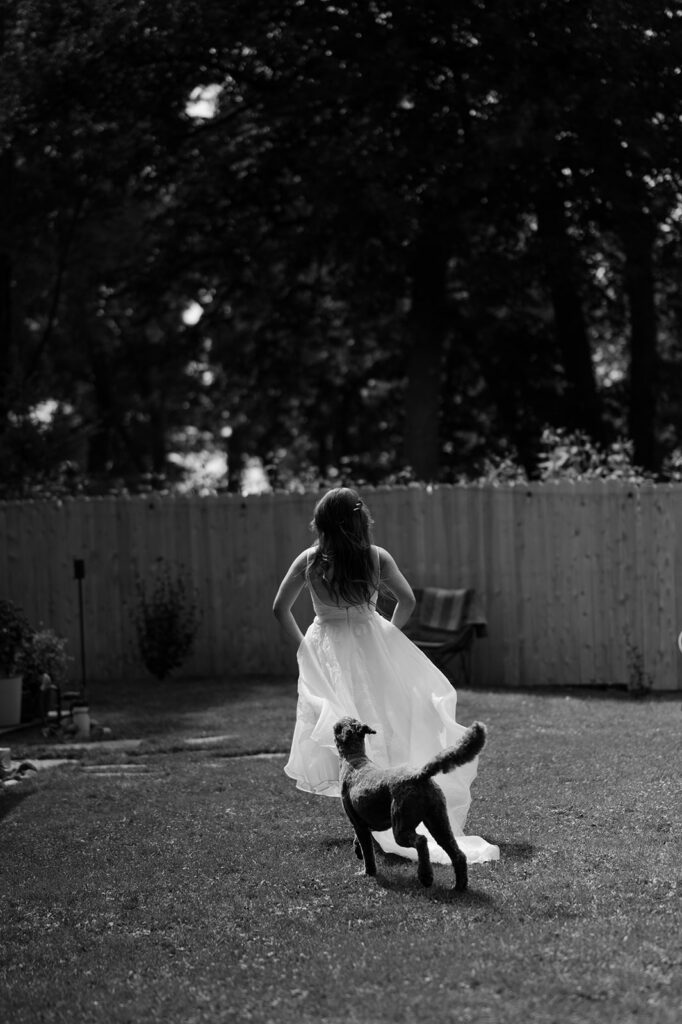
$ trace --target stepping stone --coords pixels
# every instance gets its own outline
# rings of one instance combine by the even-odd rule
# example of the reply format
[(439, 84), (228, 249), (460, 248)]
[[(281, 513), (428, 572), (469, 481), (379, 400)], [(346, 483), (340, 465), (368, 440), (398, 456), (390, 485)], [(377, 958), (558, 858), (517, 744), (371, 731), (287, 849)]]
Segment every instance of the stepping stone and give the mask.
[(159, 769), (146, 763), (120, 763), (118, 764), (88, 765), (81, 766), (82, 771), (94, 778), (108, 778), (113, 777), (131, 779), (143, 779), (158, 778), (163, 774)]
[(225, 735), (190, 738), (183, 741), (185, 746), (192, 747), (206, 747), (219, 744), (226, 741), (231, 741), (237, 738), (237, 734), (227, 734)]
[(288, 756), (285, 752), (262, 752), (260, 753), (249, 753), (228, 755), (230, 756), (224, 760), (249, 759), (273, 759), (282, 758)]
[(106, 740), (100, 741), (87, 741), (80, 743), (60, 744), (58, 750), (65, 752), (79, 752), (93, 750), (109, 750), (128, 751), (137, 750), (145, 741), (141, 739)]

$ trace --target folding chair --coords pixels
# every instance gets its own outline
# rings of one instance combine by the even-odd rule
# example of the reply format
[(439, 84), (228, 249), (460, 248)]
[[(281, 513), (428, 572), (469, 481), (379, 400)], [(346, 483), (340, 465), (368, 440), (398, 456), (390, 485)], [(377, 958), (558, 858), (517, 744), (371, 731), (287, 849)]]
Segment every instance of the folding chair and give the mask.
[[(473, 588), (452, 589), (427, 587), (414, 589), (417, 604), (410, 619), (404, 628), (405, 633), (446, 675), (454, 662), (454, 673), (467, 686), (472, 684), (472, 649), (475, 638), (487, 636), (487, 624), (475, 592)], [(382, 595), (378, 603), (378, 610), (389, 619), (396, 602), (392, 595)]]

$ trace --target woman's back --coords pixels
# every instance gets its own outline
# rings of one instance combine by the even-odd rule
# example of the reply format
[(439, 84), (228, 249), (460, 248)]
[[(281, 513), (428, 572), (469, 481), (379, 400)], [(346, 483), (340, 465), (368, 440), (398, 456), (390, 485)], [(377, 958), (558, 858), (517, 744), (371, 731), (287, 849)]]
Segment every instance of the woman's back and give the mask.
[[(332, 560), (326, 564), (316, 561), (317, 547), (310, 548), (307, 553), (307, 565), (306, 580), (316, 614), (330, 609), (345, 612), (351, 608), (361, 610), (373, 609), (376, 607), (381, 569), (380, 550), (374, 545), (370, 545), (370, 554), (373, 571), (373, 579), (364, 581), (365, 588), (351, 588), (346, 590), (345, 601), (338, 593), (334, 585), (334, 568)], [(369, 601), (367, 597), (367, 584), (369, 584)]]

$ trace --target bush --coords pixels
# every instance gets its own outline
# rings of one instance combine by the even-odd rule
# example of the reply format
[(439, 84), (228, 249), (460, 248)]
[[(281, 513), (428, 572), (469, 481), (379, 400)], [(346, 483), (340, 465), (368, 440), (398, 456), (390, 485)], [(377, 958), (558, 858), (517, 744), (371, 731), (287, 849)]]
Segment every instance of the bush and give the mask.
[(31, 721), (38, 717), (46, 717), (46, 696), (49, 685), (53, 684), (61, 689), (68, 677), (69, 665), (72, 659), (66, 653), (67, 640), (57, 634), (54, 630), (42, 628), (36, 631), (25, 641), (17, 659), (17, 669), (23, 677), (22, 706), (22, 721)]
[(139, 650), (143, 664), (156, 679), (163, 680), (175, 669), (180, 667), (191, 653), (202, 616), (196, 600), (196, 591), (191, 591), (184, 576), (179, 573), (173, 574), (169, 566), (159, 559), (159, 565), (149, 589), (139, 577), (136, 582), (137, 604), (134, 613), (134, 620)]
[(18, 659), (24, 645), (29, 639), (32, 633), (31, 628), (22, 609), (9, 600), (0, 599), (0, 677), (11, 677), (19, 673), (17, 666)]
[[(573, 432), (548, 427), (543, 431), (537, 455), (536, 471), (531, 478), (538, 482), (571, 480), (578, 481), (603, 480), (622, 480), (631, 483), (642, 483), (648, 476), (633, 463), (632, 443), (625, 441), (616, 441), (606, 446), (598, 446), (585, 433), (578, 431)], [(474, 479), (483, 484), (529, 483), (529, 474), (523, 467), (517, 453), (511, 452), (506, 455), (487, 460), (482, 474)], [(462, 478), (460, 482), (468, 482), (468, 478)]]

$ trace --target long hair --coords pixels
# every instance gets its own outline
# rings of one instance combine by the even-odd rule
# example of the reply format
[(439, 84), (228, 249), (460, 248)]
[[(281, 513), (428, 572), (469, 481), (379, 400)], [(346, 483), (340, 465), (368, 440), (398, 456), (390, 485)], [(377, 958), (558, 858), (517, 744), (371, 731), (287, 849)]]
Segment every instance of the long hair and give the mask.
[(367, 507), (357, 493), (352, 488), (340, 487), (328, 491), (320, 500), (315, 507), (311, 526), (318, 534), (318, 546), (306, 572), (308, 580), (313, 575), (321, 576), (335, 600), (349, 604), (365, 603), (369, 604), (379, 584), (377, 572), (373, 562), (371, 548), (371, 528), (373, 521)]

